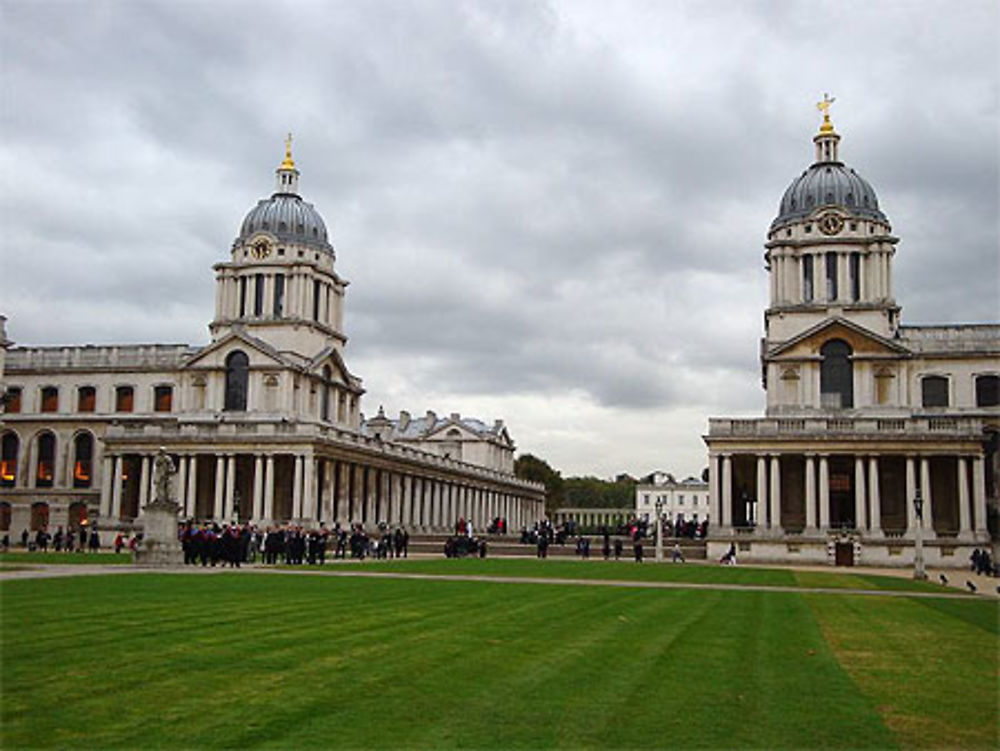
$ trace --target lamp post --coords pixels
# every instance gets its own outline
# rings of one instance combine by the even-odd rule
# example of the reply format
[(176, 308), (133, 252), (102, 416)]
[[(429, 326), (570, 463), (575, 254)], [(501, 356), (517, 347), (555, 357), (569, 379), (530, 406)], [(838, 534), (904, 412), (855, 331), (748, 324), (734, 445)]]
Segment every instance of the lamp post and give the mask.
[(662, 515), (663, 501), (659, 497), (655, 503), (656, 521), (656, 560), (659, 564), (663, 559), (662, 536)]
[(923, 501), (920, 488), (916, 488), (913, 501), (917, 521), (915, 533), (914, 569), (913, 578), (916, 580), (927, 580), (927, 575), (925, 570), (923, 552), (922, 527), (922, 521)]

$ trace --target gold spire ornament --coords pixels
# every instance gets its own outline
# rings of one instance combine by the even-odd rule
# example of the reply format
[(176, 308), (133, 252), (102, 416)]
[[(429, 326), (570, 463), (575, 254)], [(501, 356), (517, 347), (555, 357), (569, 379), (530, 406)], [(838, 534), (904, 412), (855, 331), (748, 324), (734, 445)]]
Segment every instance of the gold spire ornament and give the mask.
[(824, 119), (820, 129), (820, 133), (830, 133), (835, 132), (829, 116), (829, 111), (830, 107), (837, 99), (830, 97), (828, 93), (824, 93), (823, 101), (817, 103), (817, 108), (823, 113)]
[(285, 141), (285, 157), (279, 168), (281, 169), (295, 169), (295, 164), (291, 152), (292, 134), (289, 132)]

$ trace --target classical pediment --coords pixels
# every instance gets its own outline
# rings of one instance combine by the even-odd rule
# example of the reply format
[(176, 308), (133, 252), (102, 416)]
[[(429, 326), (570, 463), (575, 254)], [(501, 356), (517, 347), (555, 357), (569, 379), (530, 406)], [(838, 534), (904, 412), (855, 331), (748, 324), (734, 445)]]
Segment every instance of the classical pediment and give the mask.
[(796, 336), (771, 348), (765, 355), (766, 359), (809, 359), (818, 357), (820, 349), (825, 343), (835, 339), (843, 340), (849, 345), (855, 357), (886, 357), (896, 359), (911, 355), (910, 351), (898, 342), (880, 336), (872, 331), (841, 317), (834, 317), (825, 320)]
[(240, 329), (235, 329), (223, 337), (207, 345), (196, 353), (182, 365), (182, 369), (209, 369), (224, 368), (226, 359), (232, 351), (239, 350), (247, 354), (251, 367), (280, 367), (293, 368), (297, 366), (264, 341), (250, 335)]

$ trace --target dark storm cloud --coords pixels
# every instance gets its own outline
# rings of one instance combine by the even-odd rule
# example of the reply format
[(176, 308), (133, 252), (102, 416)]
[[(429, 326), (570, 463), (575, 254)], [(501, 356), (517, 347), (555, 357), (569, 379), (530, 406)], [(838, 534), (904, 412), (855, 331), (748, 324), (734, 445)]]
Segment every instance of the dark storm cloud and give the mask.
[[(525, 423), (519, 446), (563, 459), (566, 471), (645, 471), (655, 460), (655, 421), (694, 438), (676, 447), (679, 473), (700, 471), (698, 436), (707, 414), (752, 413), (761, 407), (757, 348), (768, 294), (762, 243), (785, 186), (811, 162), (817, 97), (831, 90), (844, 160), (871, 181), (899, 237), (895, 289), (907, 321), (983, 320), (997, 317), (997, 8), (988, 2), (906, 4), (687, 2), (363, 2), (317, 3), (5, 2), (0, 7), (2, 221), (0, 305), (18, 342), (203, 341), (213, 309), (211, 264), (224, 259), (245, 211), (269, 192), (285, 131), (293, 130), (303, 193), (325, 216), (338, 254), (338, 271), (352, 281), (347, 298), (348, 362), (367, 382), (366, 410), (486, 404)], [(630, 445), (623, 424), (643, 425)], [(599, 452), (602, 434), (621, 446)]]

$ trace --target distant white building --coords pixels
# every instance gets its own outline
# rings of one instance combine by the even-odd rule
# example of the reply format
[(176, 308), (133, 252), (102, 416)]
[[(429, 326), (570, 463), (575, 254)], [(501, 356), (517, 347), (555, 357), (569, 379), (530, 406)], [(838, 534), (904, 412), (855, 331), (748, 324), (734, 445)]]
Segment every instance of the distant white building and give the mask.
[(710, 493), (708, 483), (692, 476), (678, 482), (671, 473), (657, 471), (646, 477), (636, 487), (636, 517), (648, 520), (655, 518), (657, 501), (662, 503), (662, 516), (675, 523), (678, 519), (698, 522), (710, 519)]

